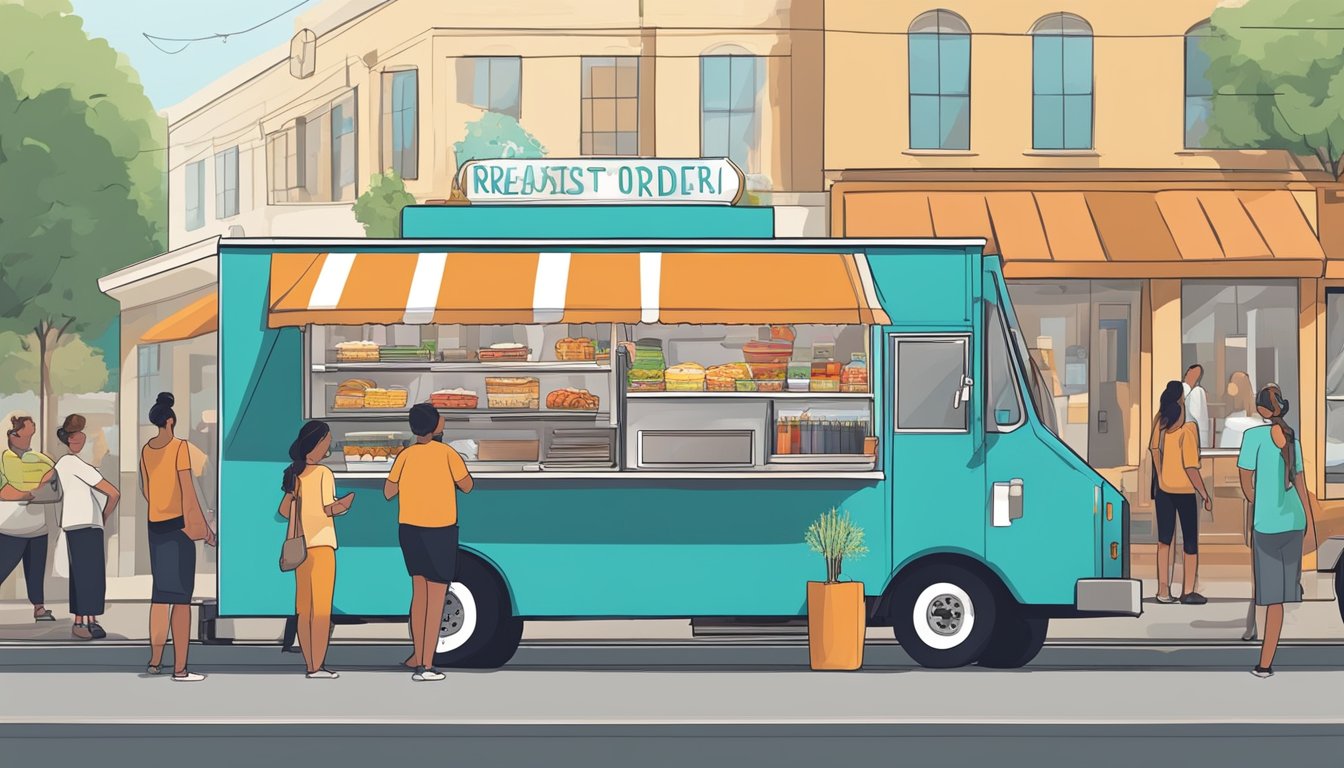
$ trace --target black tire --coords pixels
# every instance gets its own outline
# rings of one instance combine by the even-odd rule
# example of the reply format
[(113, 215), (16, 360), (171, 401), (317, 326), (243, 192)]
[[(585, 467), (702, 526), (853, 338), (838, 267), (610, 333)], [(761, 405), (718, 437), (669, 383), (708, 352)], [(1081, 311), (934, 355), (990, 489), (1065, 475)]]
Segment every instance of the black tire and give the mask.
[(990, 641), (978, 660), (980, 666), (997, 669), (1018, 669), (1030, 663), (1038, 654), (1045, 643), (1049, 622), (1048, 618), (1029, 617), (1016, 610), (1001, 609), (998, 616)]
[[(446, 604), (442, 631), (455, 634), (470, 626), (470, 635), (457, 639), (460, 644), (448, 651), (435, 653), (434, 662), (437, 667), (469, 668), (479, 666), (472, 661), (479, 656), (486, 660), (501, 658), (505, 661), (512, 656), (512, 648), (505, 655), (500, 646), (507, 646), (511, 637), (515, 650), (518, 639), (509, 631), (517, 620), (513, 615), (511, 603), (502, 578), (494, 569), (478, 557), (463, 551), (459, 555), (456, 577)], [(474, 605), (474, 616), (468, 614), (463, 601), (457, 598), (457, 594), (469, 594)]]
[(485, 648), (458, 665), (461, 668), (484, 669), (497, 669), (507, 664), (515, 654), (519, 646), (524, 627), (524, 620), (510, 615), (500, 626), (495, 636)]
[[(889, 614), (896, 639), (906, 653), (919, 665), (928, 668), (953, 668), (965, 666), (978, 660), (989, 643), (996, 623), (997, 602), (995, 593), (978, 574), (967, 568), (952, 563), (937, 563), (921, 567), (899, 577), (893, 588)], [(919, 607), (921, 626), (915, 626), (916, 602), (921, 603)]]
[(1337, 607), (1342, 621), (1344, 621), (1344, 563), (1340, 563), (1334, 575), (1334, 583)]

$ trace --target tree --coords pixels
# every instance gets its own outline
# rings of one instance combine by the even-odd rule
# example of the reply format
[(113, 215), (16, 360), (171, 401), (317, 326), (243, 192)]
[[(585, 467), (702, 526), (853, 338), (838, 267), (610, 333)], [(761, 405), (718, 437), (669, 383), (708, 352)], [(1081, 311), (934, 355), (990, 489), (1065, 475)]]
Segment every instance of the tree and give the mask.
[(353, 207), (355, 218), (364, 226), (367, 237), (388, 238), (400, 237), (400, 223), (402, 207), (416, 203), (415, 198), (406, 191), (403, 179), (394, 171), (390, 170), (385, 174), (374, 174), (371, 178), (369, 188), (359, 196)]
[(1212, 12), (1210, 34), (1200, 42), (1211, 63), (1207, 73), (1214, 94), (1209, 129), (1203, 145), (1214, 147), (1246, 147), (1287, 150), (1298, 156), (1313, 157), (1338, 179), (1344, 154), (1344, 55), (1344, 4), (1336, 0), (1247, 0), (1241, 6), (1220, 6)]
[(117, 305), (98, 290), (95, 278), (154, 253), (153, 228), (141, 214), (133, 194), (126, 162), (114, 152), (112, 145), (89, 124), (86, 105), (65, 88), (45, 91), (35, 96), (20, 95), (9, 78), (0, 73), (0, 329), (34, 337), (39, 368), (38, 392), (43, 429), (39, 444), (45, 446), (55, 429), (53, 358), (68, 334), (98, 335), (117, 314)]
[[(102, 351), (89, 345), (77, 335), (66, 335), (53, 352), (51, 366), (54, 395), (81, 394), (101, 391), (107, 384), (109, 373)], [(37, 337), (31, 333), (26, 337), (10, 332), (0, 332), (0, 392), (38, 392), (42, 386), (40, 361), (37, 352)]]
[(163, 250), (166, 219), (166, 180), (164, 169), (166, 138), (165, 124), (146, 95), (138, 76), (126, 57), (111, 47), (105, 39), (90, 39), (69, 0), (0, 0), (0, 29), (4, 30), (0, 54), (0, 71), (9, 77), (20, 97), (35, 97), (53, 89), (68, 89), (72, 99), (89, 107), (83, 114), (90, 127), (109, 144), (113, 154), (127, 165), (130, 195), (135, 202), (138, 214), (150, 223), (153, 246), (144, 253), (131, 254), (131, 258), (108, 254), (119, 262), (110, 264), (100, 275)]
[(455, 157), (459, 167), (470, 160), (502, 158), (542, 158), (548, 152), (533, 135), (522, 128), (515, 118), (499, 113), (487, 112), (479, 119), (466, 124), (466, 135), (464, 139), (454, 144)]

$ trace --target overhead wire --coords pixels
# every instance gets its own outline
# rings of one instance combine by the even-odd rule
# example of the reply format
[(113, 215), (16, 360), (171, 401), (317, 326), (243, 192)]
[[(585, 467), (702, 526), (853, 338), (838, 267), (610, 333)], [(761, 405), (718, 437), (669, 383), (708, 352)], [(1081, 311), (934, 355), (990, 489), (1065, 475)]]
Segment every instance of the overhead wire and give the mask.
[[(195, 37), (170, 37), (158, 35), (152, 35), (146, 32), (141, 33), (149, 43), (165, 54), (175, 55), (184, 51), (193, 43), (218, 39), (227, 44), (229, 37), (237, 37), (254, 31), (266, 25), (279, 19), (311, 2), (313, 0), (302, 0), (296, 4), (267, 19), (257, 23), (250, 27), (233, 32), (223, 33), (216, 33)], [(169, 50), (159, 44), (159, 41), (170, 43), (182, 43), (181, 47), (174, 50)]]

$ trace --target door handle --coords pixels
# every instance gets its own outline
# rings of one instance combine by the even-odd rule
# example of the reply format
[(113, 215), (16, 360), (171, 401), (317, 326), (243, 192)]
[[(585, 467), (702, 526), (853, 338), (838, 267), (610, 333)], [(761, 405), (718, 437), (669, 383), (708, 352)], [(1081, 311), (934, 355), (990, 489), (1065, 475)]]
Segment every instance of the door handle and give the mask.
[(963, 376), (962, 381), (954, 395), (953, 408), (955, 410), (960, 408), (962, 403), (968, 402), (971, 396), (973, 384), (973, 380), (967, 376)]
[(1023, 502), (1024, 494), (1024, 484), (1022, 480), (1016, 478), (1006, 482), (997, 482), (993, 484), (993, 509), (991, 522), (993, 527), (1009, 527), (1013, 520), (1022, 519), (1024, 510)]

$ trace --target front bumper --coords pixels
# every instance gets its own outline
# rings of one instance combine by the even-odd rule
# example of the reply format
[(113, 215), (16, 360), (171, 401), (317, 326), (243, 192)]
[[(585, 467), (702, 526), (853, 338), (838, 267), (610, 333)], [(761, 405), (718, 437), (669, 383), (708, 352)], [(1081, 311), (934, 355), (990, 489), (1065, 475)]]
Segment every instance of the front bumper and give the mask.
[(1079, 579), (1076, 584), (1074, 609), (1080, 614), (1136, 617), (1142, 615), (1142, 592), (1141, 581), (1134, 579)]

